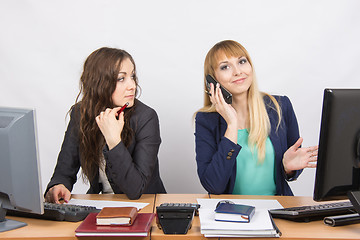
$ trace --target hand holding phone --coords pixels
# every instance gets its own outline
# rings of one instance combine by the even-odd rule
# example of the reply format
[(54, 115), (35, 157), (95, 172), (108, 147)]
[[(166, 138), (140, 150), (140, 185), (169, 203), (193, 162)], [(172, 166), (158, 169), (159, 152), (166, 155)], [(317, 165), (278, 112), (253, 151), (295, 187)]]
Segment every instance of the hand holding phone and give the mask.
[[(220, 85), (220, 88), (223, 96), (226, 103), (231, 104), (232, 102), (232, 94), (226, 89)], [(209, 90), (210, 88), (210, 83), (213, 83), (215, 88), (215, 86), (216, 86), (218, 82), (210, 75), (207, 75), (206, 78), (206, 85)]]

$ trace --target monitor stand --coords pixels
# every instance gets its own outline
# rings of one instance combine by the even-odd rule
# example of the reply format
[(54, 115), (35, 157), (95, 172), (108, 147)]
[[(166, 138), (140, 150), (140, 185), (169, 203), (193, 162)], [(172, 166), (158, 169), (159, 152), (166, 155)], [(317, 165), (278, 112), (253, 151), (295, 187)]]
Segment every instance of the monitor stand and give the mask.
[(27, 225), (26, 223), (14, 220), (8, 219), (5, 218), (6, 214), (6, 209), (2, 208), (0, 204), (0, 232), (3, 232), (15, 229), (26, 226)]
[(354, 207), (359, 214), (360, 214), (360, 191), (349, 191), (348, 193), (348, 197)]

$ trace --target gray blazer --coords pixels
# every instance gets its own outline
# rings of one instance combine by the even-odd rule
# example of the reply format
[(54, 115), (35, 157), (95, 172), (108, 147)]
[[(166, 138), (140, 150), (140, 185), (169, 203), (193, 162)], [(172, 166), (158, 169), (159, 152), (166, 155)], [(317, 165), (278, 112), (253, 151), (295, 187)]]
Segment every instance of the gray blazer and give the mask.
[[(158, 152), (161, 141), (158, 116), (154, 110), (138, 100), (135, 100), (136, 107), (130, 119), (130, 125), (134, 132), (134, 136), (131, 144), (127, 149), (122, 141), (115, 147), (109, 151), (106, 145), (103, 151), (106, 163), (105, 171), (114, 193), (125, 193), (129, 199), (139, 199), (143, 193), (166, 193), (165, 189), (159, 174)], [(46, 192), (53, 186), (59, 184), (63, 184), (71, 191), (77, 179), (77, 174), (81, 165), (79, 153), (79, 143), (78, 139), (79, 123), (79, 113), (78, 108), (74, 108), (70, 116), (70, 120), (58, 158), (57, 164), (52, 177), (47, 187)], [(99, 183), (99, 176), (97, 175), (90, 183), (90, 187), (87, 193), (95, 194), (102, 192), (102, 184)]]

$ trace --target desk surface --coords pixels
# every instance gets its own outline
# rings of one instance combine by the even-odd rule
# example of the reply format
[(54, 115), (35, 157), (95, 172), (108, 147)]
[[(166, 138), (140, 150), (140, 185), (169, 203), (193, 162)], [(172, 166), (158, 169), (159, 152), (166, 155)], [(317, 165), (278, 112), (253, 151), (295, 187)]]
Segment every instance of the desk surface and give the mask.
[[(191, 240), (200, 239), (206, 239), (200, 232), (200, 222), (199, 217), (195, 216), (193, 220), (191, 228), (186, 235), (164, 235), (162, 231), (157, 227), (155, 223), (153, 223), (151, 234), (151, 240), (161, 240), (166, 239), (173, 240), (187, 239), (185, 240), (193, 239)], [(156, 199), (155, 206), (159, 206), (162, 203), (168, 202), (185, 203), (197, 203), (197, 198), (209, 198), (209, 194), (157, 194)]]
[[(61, 222), (27, 218), (13, 217), (7, 216), (7, 218), (25, 222), (29, 225), (18, 229), (0, 233), (0, 239), (18, 240), (29, 239), (53, 239), (62, 240), (79, 239), (75, 235), (75, 229), (79, 226), (81, 222)], [(127, 201), (125, 202), (133, 201), (137, 202), (150, 203), (145, 207), (139, 211), (144, 213), (153, 212), (154, 207), (155, 194), (144, 194), (140, 199), (136, 200), (130, 200), (123, 194), (78, 194), (73, 195), (73, 197), (80, 199), (100, 200), (113, 201)], [(134, 240), (141, 239), (150, 239), (150, 237), (142, 238), (133, 237), (128, 239)], [(90, 238), (84, 237), (79, 238), (82, 239), (100, 239), (94, 237)], [(113, 237), (110, 239), (118, 239)], [(120, 239), (126, 239), (125, 237)]]
[[(327, 226), (321, 221), (315, 221), (308, 223), (300, 223), (288, 221), (280, 219), (274, 219), (278, 227), (282, 233), (281, 239), (289, 239), (293, 240), (308, 239), (360, 239), (360, 224), (337, 227), (331, 227)], [(25, 218), (9, 217), (7, 218), (16, 219), (27, 223), (29, 226), (6, 232), (0, 233), (0, 239), (56, 239), (60, 240), (71, 239), (77, 239), (75, 236), (75, 230), (80, 223), (62, 222), (50, 221)], [(267, 196), (251, 196), (229, 195), (217, 195), (197, 194), (145, 194), (140, 199), (134, 201), (149, 203), (141, 212), (156, 212), (155, 207), (164, 202), (196, 202), (196, 198), (207, 198), (224, 199), (228, 198), (259, 199), (277, 199), (282, 206), (288, 207), (319, 204), (318, 202), (314, 202), (311, 197)], [(195, 216), (192, 226), (187, 235), (164, 235), (156, 226), (155, 220), (153, 223), (150, 236), (146, 238), (138, 238), (134, 237), (128, 238), (133, 240), (142, 239), (158, 239), (180, 240), (181, 239), (206, 239), (200, 232), (200, 225), (199, 218)], [(124, 195), (91, 195), (81, 194), (79, 195), (72, 195), (78, 198), (99, 200), (131, 201)], [(98, 238), (85, 238), (83, 237), (79, 239), (100, 239)], [(125, 238), (110, 238), (113, 239), (127, 239)], [(235, 239), (233, 238), (221, 238), (224, 239)], [(218, 239), (216, 238), (208, 238), (211, 239)]]
[[(282, 233), (281, 239), (301, 240), (306, 239), (360, 239), (360, 224), (356, 224), (345, 226), (335, 227), (331, 227), (324, 224), (322, 220), (309, 222), (310, 223), (294, 222), (290, 221), (281, 219), (274, 219), (277, 226)], [(281, 196), (250, 196), (228, 195), (211, 195), (210, 198), (226, 198), (261, 199), (276, 199), (284, 207), (291, 207), (322, 204), (321, 203), (313, 201), (311, 197), (303, 197)], [(234, 238), (226, 238), (230, 240)]]

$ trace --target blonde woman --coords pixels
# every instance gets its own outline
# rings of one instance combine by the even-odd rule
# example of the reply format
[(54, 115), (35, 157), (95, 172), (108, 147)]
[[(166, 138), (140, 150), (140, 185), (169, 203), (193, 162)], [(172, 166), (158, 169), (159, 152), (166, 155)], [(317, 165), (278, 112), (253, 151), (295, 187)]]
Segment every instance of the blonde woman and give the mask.
[[(289, 98), (285, 96), (273, 96), (259, 91), (257, 85), (252, 63), (248, 53), (242, 45), (235, 41), (225, 40), (214, 45), (207, 54), (204, 66), (204, 76), (211, 75), (217, 80), (218, 84), (205, 85), (205, 98), (204, 107), (197, 112), (195, 120), (196, 124), (195, 136), (196, 150), (196, 158), (199, 178), (203, 186), (209, 193), (218, 194), (265, 195), (293, 195), (287, 181), (295, 180), (300, 174), (303, 168), (310, 167), (316, 167), (317, 155), (317, 146), (301, 148), (303, 139), (299, 137), (299, 130), (297, 120)], [(220, 85), (229, 91), (232, 95), (232, 104), (226, 103), (220, 90)]]

